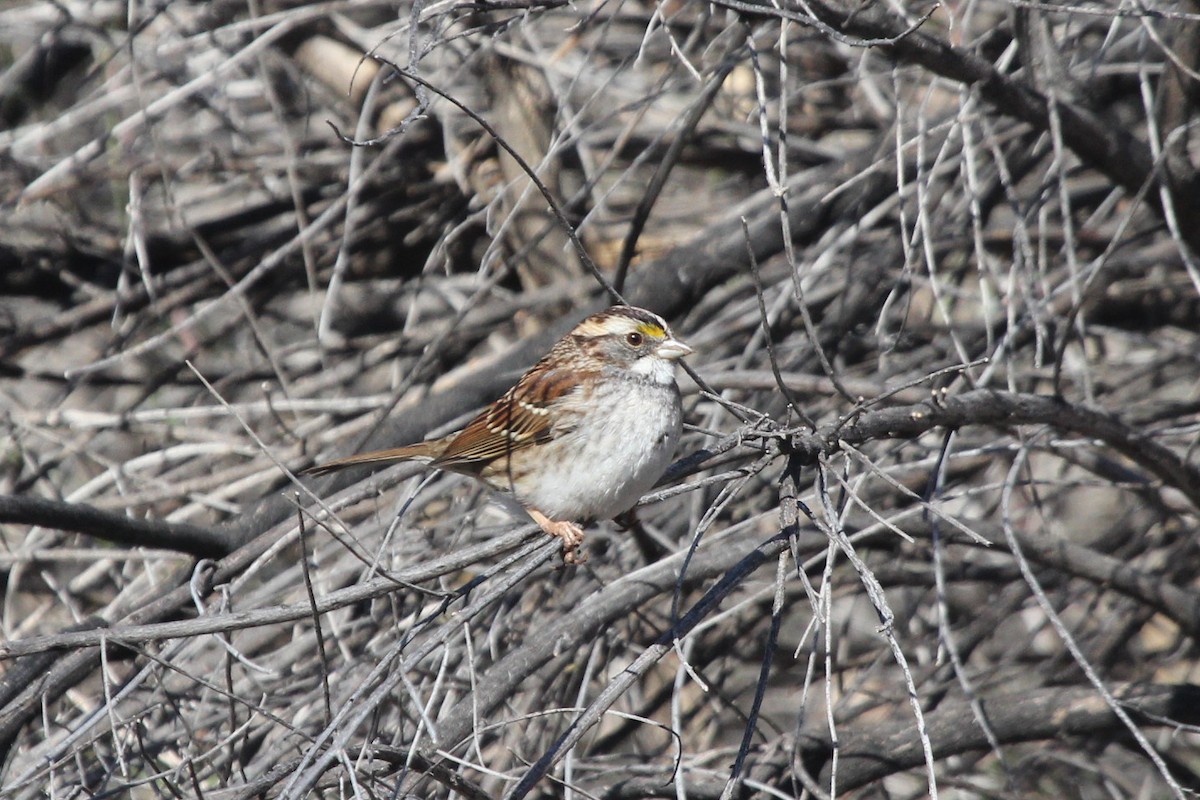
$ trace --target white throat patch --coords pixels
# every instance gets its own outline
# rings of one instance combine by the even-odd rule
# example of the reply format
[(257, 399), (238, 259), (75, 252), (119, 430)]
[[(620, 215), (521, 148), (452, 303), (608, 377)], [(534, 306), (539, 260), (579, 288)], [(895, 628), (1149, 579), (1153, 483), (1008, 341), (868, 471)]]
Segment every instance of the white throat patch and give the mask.
[(636, 375), (643, 376), (655, 383), (662, 384), (667, 384), (674, 381), (674, 363), (650, 354), (634, 361), (629, 370)]

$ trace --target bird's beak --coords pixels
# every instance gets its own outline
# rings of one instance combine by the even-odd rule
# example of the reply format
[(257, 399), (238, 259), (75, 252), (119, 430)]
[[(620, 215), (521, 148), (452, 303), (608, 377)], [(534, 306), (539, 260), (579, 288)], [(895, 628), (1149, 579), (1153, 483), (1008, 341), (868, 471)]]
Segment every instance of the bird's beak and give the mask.
[(694, 352), (693, 348), (680, 341), (673, 338), (668, 338), (657, 347), (655, 354), (663, 359), (674, 360), (686, 356)]

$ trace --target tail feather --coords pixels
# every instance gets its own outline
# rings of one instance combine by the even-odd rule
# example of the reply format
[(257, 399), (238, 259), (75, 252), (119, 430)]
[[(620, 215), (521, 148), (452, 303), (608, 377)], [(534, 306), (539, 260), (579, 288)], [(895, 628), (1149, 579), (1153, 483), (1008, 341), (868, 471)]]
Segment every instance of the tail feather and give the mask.
[(300, 475), (319, 476), (350, 467), (368, 465), (384, 465), (404, 461), (435, 458), (436, 454), (430, 442), (423, 442), (407, 446), (363, 453), (337, 459), (312, 466), (300, 471)]

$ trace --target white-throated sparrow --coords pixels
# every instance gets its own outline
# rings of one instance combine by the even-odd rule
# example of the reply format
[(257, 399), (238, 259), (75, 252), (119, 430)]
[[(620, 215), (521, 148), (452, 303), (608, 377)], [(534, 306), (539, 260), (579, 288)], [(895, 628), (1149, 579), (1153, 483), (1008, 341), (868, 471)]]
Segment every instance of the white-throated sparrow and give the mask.
[(427, 460), (430, 466), (471, 476), (517, 499), (545, 532), (562, 540), (564, 561), (574, 562), (583, 537), (581, 522), (611, 518), (629, 510), (669, 467), (681, 432), (680, 392), (674, 378), (674, 361), (693, 350), (675, 338), (664, 320), (651, 312), (631, 306), (615, 306), (586, 318), (563, 338), (508, 391), (459, 431), (435, 440), (338, 459), (304, 470), (313, 475), (358, 465), (376, 465), (408, 460)]

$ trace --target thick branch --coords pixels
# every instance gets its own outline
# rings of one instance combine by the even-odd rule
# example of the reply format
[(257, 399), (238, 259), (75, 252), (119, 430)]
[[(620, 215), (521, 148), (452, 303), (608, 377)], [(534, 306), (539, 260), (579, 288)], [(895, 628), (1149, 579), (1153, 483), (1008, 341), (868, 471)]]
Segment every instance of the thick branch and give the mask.
[[(1044, 740), (1066, 735), (1109, 735), (1125, 727), (1097, 691), (1090, 688), (1066, 688), (1052, 687), (985, 699), (981, 702), (990, 726), (1001, 744)], [(884, 725), (874, 724), (839, 729), (838, 791), (848, 791), (902, 770), (921, 766), (923, 762), (921, 742), (910, 716), (898, 711), (899, 722)], [(1131, 685), (1113, 693), (1132, 712), (1143, 721), (1161, 724), (1165, 721), (1189, 725), (1200, 723), (1200, 687), (1191, 684), (1173, 685)], [(964, 701), (947, 702), (927, 716), (928, 732), (938, 758), (974, 751), (985, 752), (990, 746), (969, 704)], [(831, 748), (827, 741), (803, 746), (805, 766), (823, 784), (828, 786)]]
[(118, 512), (108, 511), (82, 504), (60, 502), (41, 498), (0, 495), (0, 523), (12, 523), (38, 526), (84, 534), (110, 542), (131, 546), (171, 550), (201, 557), (219, 557), (233, 549), (236, 537), (227, 531), (183, 523), (175, 523), (159, 520), (134, 518)]
[(1200, 470), (1151, 438), (1134, 430), (1110, 414), (1076, 405), (1048, 396), (981, 389), (932, 402), (870, 412), (842, 426), (835, 424), (825, 426), (815, 435), (797, 437), (792, 445), (814, 459), (819, 452), (836, 452), (840, 441), (857, 444), (880, 438), (914, 438), (935, 428), (955, 429), (969, 425), (997, 425), (1006, 426), (1036, 424), (1047, 425), (1058, 430), (1100, 440), (1153, 474), (1167, 485), (1181, 491), (1196, 508), (1200, 509)]
[[(845, 34), (869, 40), (892, 40), (885, 48), (899, 61), (919, 65), (941, 76), (975, 88), (980, 97), (999, 112), (1014, 117), (1043, 132), (1051, 132), (1051, 110), (1048, 98), (1026, 83), (1001, 73), (991, 62), (923, 31), (909, 32), (909, 24), (880, 4), (857, 4), (851, 9), (815, 0), (806, 4), (818, 21)], [(1200, 251), (1200, 205), (1179, 189), (1188, 186), (1188, 174), (1176, 179), (1168, 164), (1156, 165), (1147, 145), (1132, 135), (1126, 127), (1106, 119), (1084, 107), (1057, 97), (1055, 103), (1064, 142), (1080, 159), (1135, 196), (1145, 192), (1145, 200), (1161, 217), (1164, 212), (1155, 189), (1163, 184), (1171, 192), (1181, 234), (1194, 250)], [(804, 23), (805, 17), (756, 0), (719, 0), (717, 4), (748, 13), (791, 18)]]
[[(1050, 740), (1063, 736), (1110, 736), (1123, 730), (1123, 725), (1103, 700), (1092, 689), (1055, 687), (992, 697), (981, 703), (998, 741), (1003, 745)], [(838, 731), (838, 797), (884, 777), (921, 766), (923, 762), (920, 739), (909, 714), (898, 712), (901, 722), (841, 726)], [(1144, 684), (1127, 686), (1116, 694), (1129, 710), (1149, 724), (1161, 724), (1167, 721), (1194, 725), (1200, 717), (1200, 687), (1189, 685)], [(927, 715), (928, 731), (935, 752), (940, 759), (968, 752), (985, 753), (991, 748), (968, 703), (958, 700), (947, 702)], [(618, 783), (602, 796), (608, 800), (677, 796), (677, 789), (670, 776), (641, 777)], [(760, 761), (754, 766), (757, 777), (775, 782), (781, 789), (792, 790), (794, 766), (787, 757), (793, 750), (782, 742), (763, 748), (774, 756)], [(829, 788), (832, 747), (827, 739), (811, 738), (800, 746), (800, 760), (819, 785)], [(724, 779), (688, 776), (687, 796), (693, 800), (714, 800), (728, 796)], [(744, 786), (731, 797), (757, 797), (762, 795)]]

